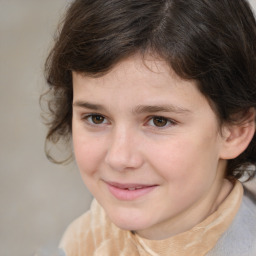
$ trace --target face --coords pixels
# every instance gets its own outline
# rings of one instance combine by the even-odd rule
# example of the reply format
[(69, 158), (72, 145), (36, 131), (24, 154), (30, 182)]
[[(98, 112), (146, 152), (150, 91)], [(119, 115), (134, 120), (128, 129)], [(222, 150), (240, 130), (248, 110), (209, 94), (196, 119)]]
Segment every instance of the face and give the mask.
[(81, 74), (73, 73), (73, 91), (74, 89), (72, 132), (75, 157), (84, 182), (93, 195), (102, 206), (113, 223), (122, 229), (133, 230), (142, 236), (151, 239), (161, 239), (186, 230), (206, 217), (210, 212), (222, 186), (225, 163), (221, 158), (223, 140), (219, 133), (217, 118), (206, 99), (199, 91), (193, 81), (186, 81), (179, 78), (164, 61), (152, 59), (142, 61), (139, 55), (118, 63), (108, 74), (97, 78), (87, 77)]

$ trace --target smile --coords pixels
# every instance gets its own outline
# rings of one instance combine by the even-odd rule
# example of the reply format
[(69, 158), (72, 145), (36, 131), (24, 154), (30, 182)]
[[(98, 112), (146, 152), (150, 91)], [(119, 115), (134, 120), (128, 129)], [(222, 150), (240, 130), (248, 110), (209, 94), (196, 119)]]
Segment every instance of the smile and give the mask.
[(112, 182), (106, 182), (108, 189), (113, 196), (119, 200), (129, 201), (134, 200), (145, 195), (149, 193), (157, 187), (157, 185), (134, 184), (123, 184)]

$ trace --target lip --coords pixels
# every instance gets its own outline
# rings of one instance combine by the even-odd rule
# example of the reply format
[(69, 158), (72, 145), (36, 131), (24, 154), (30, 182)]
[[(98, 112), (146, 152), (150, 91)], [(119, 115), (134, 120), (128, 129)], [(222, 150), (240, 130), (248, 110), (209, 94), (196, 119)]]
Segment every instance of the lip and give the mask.
[(114, 182), (106, 182), (108, 188), (111, 194), (116, 198), (120, 200), (129, 201), (131, 201), (148, 194), (149, 193), (157, 187), (158, 185), (131, 183), (126, 183), (126, 184)]

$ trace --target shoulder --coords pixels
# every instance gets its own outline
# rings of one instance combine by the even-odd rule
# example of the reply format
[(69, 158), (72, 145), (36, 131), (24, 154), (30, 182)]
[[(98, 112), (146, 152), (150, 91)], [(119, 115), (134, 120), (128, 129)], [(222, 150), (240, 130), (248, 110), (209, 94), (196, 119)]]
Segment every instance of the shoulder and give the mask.
[(90, 231), (91, 211), (90, 209), (89, 211), (73, 221), (68, 227), (65, 232), (61, 240), (59, 247), (64, 250), (67, 256), (69, 256), (78, 255), (79, 245), (78, 247), (79, 241), (80, 241), (89, 236)]
[(122, 255), (131, 255), (132, 251), (134, 252), (134, 245), (129, 231), (125, 231), (120, 229), (113, 224), (108, 218), (105, 213), (102, 207), (98, 204), (96, 200), (94, 199), (91, 205), (90, 210), (80, 217), (71, 223), (67, 229), (62, 239), (60, 244), (60, 248), (64, 250), (67, 256), (80, 256), (89, 255), (93, 256), (112, 255), (119, 255), (121, 250), (124, 254)]
[(240, 208), (234, 220), (229, 228), (222, 236), (217, 243), (214, 249), (209, 255), (215, 256), (216, 255), (248, 256), (256, 255), (256, 198), (251, 191), (244, 187), (244, 195), (241, 204)]

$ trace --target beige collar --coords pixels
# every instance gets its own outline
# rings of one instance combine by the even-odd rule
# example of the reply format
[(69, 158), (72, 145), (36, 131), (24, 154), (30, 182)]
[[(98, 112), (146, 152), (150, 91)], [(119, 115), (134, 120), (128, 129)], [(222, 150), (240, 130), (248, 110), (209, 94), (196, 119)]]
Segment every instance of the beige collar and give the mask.
[(226, 199), (222, 203), (214, 213), (213, 213), (203, 221), (194, 227), (190, 230), (167, 239), (163, 240), (148, 240), (140, 237), (136, 234), (132, 236), (139, 250), (140, 255), (165, 256), (177, 255), (182, 256), (198, 256), (204, 255), (212, 249), (216, 244), (221, 235), (227, 230), (234, 218), (239, 209), (243, 194), (243, 188), (240, 182), (236, 181), (234, 186), (232, 190)]

